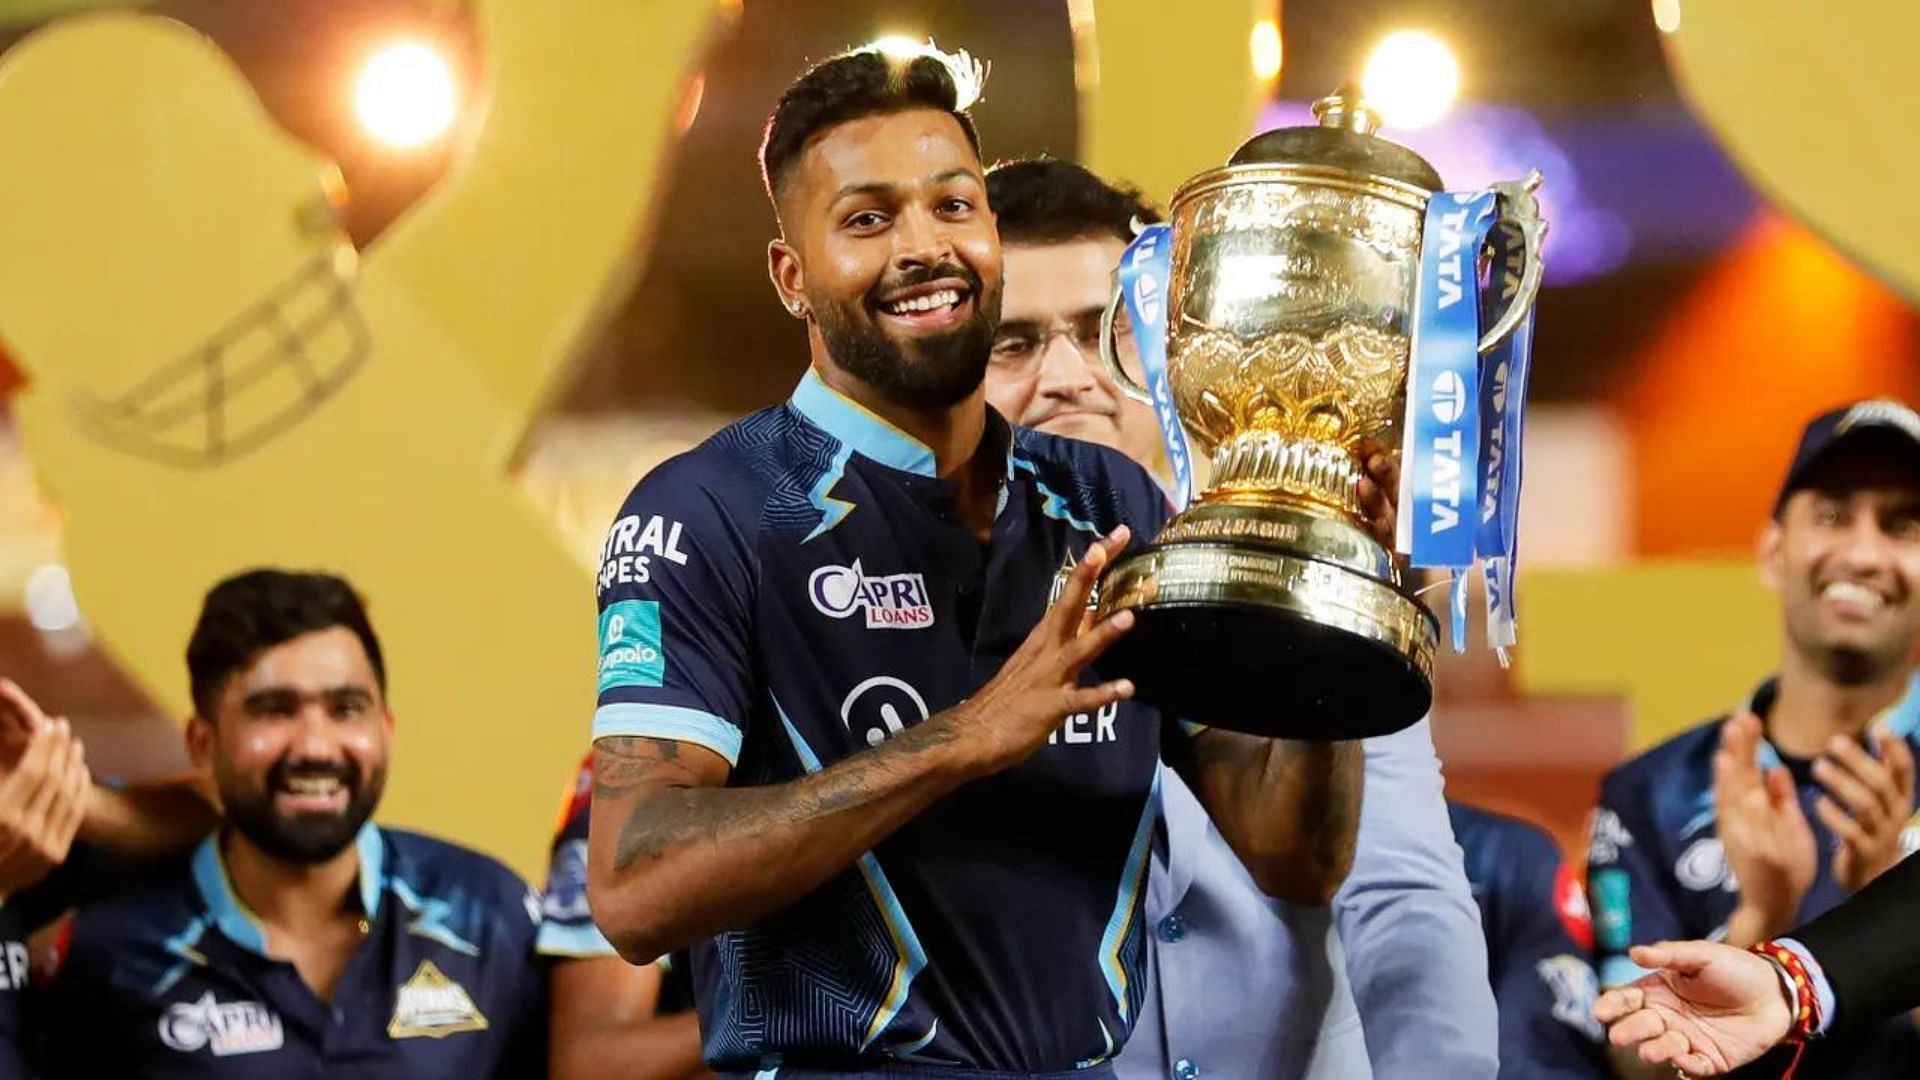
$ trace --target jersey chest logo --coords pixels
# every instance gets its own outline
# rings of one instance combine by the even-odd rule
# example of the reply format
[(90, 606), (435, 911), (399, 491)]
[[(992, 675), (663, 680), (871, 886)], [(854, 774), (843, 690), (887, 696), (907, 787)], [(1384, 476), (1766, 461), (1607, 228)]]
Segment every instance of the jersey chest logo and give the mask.
[(388, 1027), (388, 1036), (395, 1039), (419, 1037), (442, 1038), (456, 1033), (488, 1029), (488, 1021), (466, 990), (443, 973), (431, 960), (422, 962), (412, 977), (397, 990), (394, 1012)]
[(162, 1043), (177, 1051), (190, 1054), (207, 1047), (217, 1057), (273, 1051), (282, 1048), (284, 1041), (282, 1022), (277, 1013), (262, 1003), (250, 1001), (218, 1002), (211, 990), (192, 1003), (175, 1003), (159, 1019), (158, 1030)]
[(808, 594), (812, 605), (820, 612), (836, 619), (849, 618), (857, 612), (864, 614), (866, 627), (878, 629), (918, 629), (933, 625), (935, 616), (923, 575), (916, 573), (870, 575), (864, 572), (861, 562), (856, 559), (851, 567), (831, 565), (816, 568), (808, 578)]

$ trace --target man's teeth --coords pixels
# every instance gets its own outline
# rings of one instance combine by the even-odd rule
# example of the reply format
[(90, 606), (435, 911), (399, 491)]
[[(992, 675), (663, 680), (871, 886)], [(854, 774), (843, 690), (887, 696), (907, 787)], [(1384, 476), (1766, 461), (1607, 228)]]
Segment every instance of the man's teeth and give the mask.
[(1837, 582), (1827, 586), (1822, 594), (1825, 598), (1847, 603), (1877, 607), (1884, 603), (1884, 598), (1876, 591), (1865, 586), (1849, 582)]
[(308, 778), (290, 778), (285, 786), (293, 794), (305, 796), (329, 796), (340, 790), (341, 786), (338, 777), (312, 777)]
[(949, 289), (888, 304), (886, 309), (893, 314), (902, 314), (927, 311), (942, 307), (955, 305), (959, 302), (960, 296), (957, 290)]

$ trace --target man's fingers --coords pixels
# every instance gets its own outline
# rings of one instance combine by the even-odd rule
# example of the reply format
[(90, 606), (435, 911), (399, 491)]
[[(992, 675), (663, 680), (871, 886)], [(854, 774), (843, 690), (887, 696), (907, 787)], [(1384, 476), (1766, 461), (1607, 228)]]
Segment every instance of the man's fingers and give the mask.
[(1636, 964), (1649, 969), (1664, 969), (1683, 975), (1697, 974), (1711, 962), (1717, 950), (1728, 947), (1702, 941), (1668, 941), (1649, 946), (1635, 946), (1630, 951), (1630, 957)]
[(1642, 1061), (1651, 1064), (1663, 1064), (1688, 1051), (1689, 1045), (1685, 1035), (1678, 1031), (1670, 1029), (1642, 1042), (1639, 1048), (1638, 1055)]
[(1119, 701), (1131, 698), (1135, 691), (1132, 681), (1127, 679), (1119, 679), (1091, 687), (1078, 687), (1067, 690), (1063, 696), (1063, 716), (1096, 712)]
[[(29, 749), (29, 756), (38, 751), (38, 761), (34, 764), (30, 780), (32, 786), (27, 796), (24, 816), (30, 822), (41, 823), (47, 820), (66, 780), (67, 759), (71, 749), (70, 730), (64, 721), (57, 721), (35, 741), (35, 745)], [(27, 757), (23, 756), (21, 768), (24, 772), (28, 768)]]
[(1856, 849), (1867, 850), (1872, 847), (1872, 834), (1857, 820), (1851, 816), (1828, 796), (1822, 795), (1815, 801), (1815, 814), (1837, 838)]
[(1070, 575), (1059, 597), (1045, 620), (1059, 639), (1069, 638), (1079, 627), (1081, 615), (1084, 611), (1101, 574), (1114, 556), (1124, 550), (1130, 535), (1130, 529), (1122, 524), (1102, 539), (1090, 544)]
[(1824, 763), (1829, 769), (1838, 769), (1849, 775), (1877, 805), (1879, 817), (1897, 817), (1902, 820), (1912, 813), (1911, 794), (1901, 790), (1891, 767), (1877, 758), (1858, 742), (1852, 739), (1836, 737), (1829, 742), (1827, 754), (1815, 762), (1816, 775)]
[(1805, 818), (1800, 806), (1798, 791), (1790, 773), (1783, 765), (1768, 771), (1765, 776), (1765, 788), (1768, 800), (1776, 812), (1792, 817)]
[[(1869, 832), (1877, 831), (1887, 815), (1887, 809), (1873, 782), (1849, 764), (1835, 757), (1822, 757), (1813, 763), (1813, 775), (1827, 791), (1827, 798), (1845, 809)], [(1871, 768), (1881, 774), (1879, 782), (1891, 785), (1891, 775), (1874, 763)]]
[(1594, 1007), (1595, 1018), (1606, 1024), (1610, 1024), (1639, 1009), (1644, 1003), (1644, 991), (1636, 985), (1629, 985), (1607, 991), (1599, 996)]
[(1066, 646), (1061, 656), (1064, 674), (1070, 677), (1107, 650), (1117, 640), (1134, 626), (1136, 617), (1133, 611), (1123, 609), (1080, 635)]
[(1618, 1046), (1632, 1046), (1664, 1035), (1667, 1029), (1665, 1020), (1661, 1013), (1651, 1009), (1640, 1009), (1630, 1013), (1613, 1025), (1609, 1033), (1609, 1040)]
[(34, 700), (20, 687), (10, 679), (0, 678), (0, 723), (9, 724), (25, 732), (30, 732), (45, 727), (48, 721)]
[(1915, 760), (1906, 739), (1892, 732), (1883, 726), (1876, 726), (1873, 731), (1873, 737), (1879, 750), (1879, 759), (1891, 773), (1896, 789), (1900, 793), (1905, 805), (1911, 805), (1914, 791), (1915, 773)]

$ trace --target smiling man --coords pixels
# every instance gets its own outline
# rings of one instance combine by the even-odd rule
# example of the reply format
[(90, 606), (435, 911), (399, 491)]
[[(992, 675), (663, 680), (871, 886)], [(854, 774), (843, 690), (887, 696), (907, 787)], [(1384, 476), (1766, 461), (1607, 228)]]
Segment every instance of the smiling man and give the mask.
[(1107, 560), (1162, 525), (1169, 511), (1148, 473), (1113, 450), (1013, 427), (986, 406), (982, 384), (1000, 308), (1002, 264), (969, 106), (978, 70), (952, 57), (860, 52), (824, 61), (787, 89), (769, 121), (761, 162), (782, 235), (769, 246), (769, 276), (783, 306), (806, 324), (810, 363), (789, 401), (748, 417), (642, 479), (611, 530), (599, 597), (601, 653), (588, 862), (591, 911), (610, 942), (635, 963), (690, 944), (707, 1061), (725, 1075), (771, 1077), (1105, 1077), (1141, 1006), (1144, 890), (1164, 750), (1263, 890), (1324, 905), (1349, 867), (1361, 790), (1356, 746), (1281, 742), (1215, 730), (1185, 732), (1086, 667), (1132, 623), (1128, 614), (1093, 623), (1088, 598)]
[(227, 824), (190, 856), (172, 861), (110, 900), (79, 909), (49, 1002), (48, 1077), (269, 1078), (312, 1076), (489, 1078), (535, 1076), (544, 1073), (545, 998), (540, 968), (533, 960), (538, 901), (510, 871), (478, 853), (369, 822), (385, 785), (393, 730), (382, 651), (359, 599), (345, 581), (327, 575), (258, 570), (223, 581), (209, 593), (187, 651), (195, 710), (187, 735), (190, 757), (217, 787)]
[[(1893, 401), (1870, 401), (1820, 415), (1807, 426), (1760, 545), (1760, 573), (1781, 601), (1784, 634), (1781, 667), (1731, 717), (1690, 730), (1616, 769), (1605, 779), (1589, 845), (1589, 883), (1601, 980), (1612, 987), (1643, 976), (1628, 956), (1629, 947), (1671, 939), (1716, 937), (1741, 948), (1776, 935), (1835, 906), (1906, 856), (1915, 808), (1914, 757), (1920, 742), (1920, 686), (1910, 678), (1920, 615), (1920, 415)], [(1869, 1078), (1909, 1076), (1920, 1055), (1920, 1034), (1904, 1019), (1862, 1040), (1827, 1040), (1811, 1046), (1803, 1075)], [(1616, 1066), (1627, 1076), (1666, 1075), (1615, 1047)]]

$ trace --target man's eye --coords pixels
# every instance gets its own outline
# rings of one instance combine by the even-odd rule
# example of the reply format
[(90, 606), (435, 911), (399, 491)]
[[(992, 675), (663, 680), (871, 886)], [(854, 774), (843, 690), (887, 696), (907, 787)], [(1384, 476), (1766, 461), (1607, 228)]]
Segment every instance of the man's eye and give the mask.
[(886, 221), (885, 216), (876, 211), (864, 211), (855, 214), (848, 218), (846, 224), (850, 228), (857, 230), (870, 230), (883, 226)]
[(995, 342), (992, 351), (994, 358), (1009, 361), (1025, 359), (1033, 355), (1038, 344), (1029, 338), (1004, 338)]

